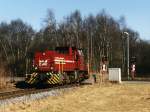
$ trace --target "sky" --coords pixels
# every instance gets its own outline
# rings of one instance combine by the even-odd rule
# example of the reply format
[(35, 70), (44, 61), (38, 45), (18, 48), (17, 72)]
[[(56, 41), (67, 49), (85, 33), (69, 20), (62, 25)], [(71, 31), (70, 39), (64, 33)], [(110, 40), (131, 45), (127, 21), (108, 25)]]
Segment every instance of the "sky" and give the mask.
[(63, 18), (76, 10), (80, 11), (83, 17), (86, 16), (91, 13), (95, 15), (96, 14), (100, 12), (101, 12), (104, 8), (106, 12), (117, 20), (122, 16), (124, 16), (126, 20), (127, 27), (128, 27), (138, 32), (139, 32), (141, 38), (146, 40), (150, 40), (150, 0), (0, 0), (0, 22), (5, 21), (6, 23), (19, 18), (21, 19), (25, 22), (31, 25), (34, 29), (38, 31), (43, 25), (43, 21), (46, 16), (46, 13), (48, 9), (52, 9), (55, 14), (56, 19), (58, 23), (63, 20)]

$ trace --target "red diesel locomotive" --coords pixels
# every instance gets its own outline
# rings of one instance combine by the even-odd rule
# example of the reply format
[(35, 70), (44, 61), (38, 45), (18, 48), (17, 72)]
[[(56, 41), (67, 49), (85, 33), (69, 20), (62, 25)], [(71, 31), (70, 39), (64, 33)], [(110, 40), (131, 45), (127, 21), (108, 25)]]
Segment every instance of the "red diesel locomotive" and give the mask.
[(87, 67), (84, 60), (84, 56), (82, 50), (74, 47), (57, 47), (54, 51), (50, 51), (50, 50), (43, 52), (36, 52), (34, 58), (33, 62), (33, 66), (34, 72), (31, 74), (26, 76), (26, 82), (29, 84), (34, 84), (41, 83), (53, 85), (56, 84), (62, 84), (66, 83), (79, 82), (84, 80), (85, 79), (89, 78), (88, 72), (87, 71)]

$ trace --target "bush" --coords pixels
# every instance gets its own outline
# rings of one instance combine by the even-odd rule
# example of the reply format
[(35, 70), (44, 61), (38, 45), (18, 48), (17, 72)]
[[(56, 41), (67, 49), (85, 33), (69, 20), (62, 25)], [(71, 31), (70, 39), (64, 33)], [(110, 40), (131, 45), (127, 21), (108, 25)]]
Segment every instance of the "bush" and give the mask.
[(7, 71), (5, 67), (0, 65), (0, 88), (3, 88), (7, 86), (7, 76), (9, 76), (9, 72), (8, 69)]

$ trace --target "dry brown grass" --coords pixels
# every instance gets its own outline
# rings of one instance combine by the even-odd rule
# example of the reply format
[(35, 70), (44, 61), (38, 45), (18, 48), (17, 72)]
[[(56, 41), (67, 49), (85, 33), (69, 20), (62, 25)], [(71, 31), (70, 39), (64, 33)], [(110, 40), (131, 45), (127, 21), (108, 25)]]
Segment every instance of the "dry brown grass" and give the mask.
[(2, 90), (6, 91), (4, 90), (9, 89), (13, 87), (14, 86), (11, 82), (11, 80), (10, 80), (12, 76), (10, 75), (10, 71), (2, 64), (0, 64), (0, 91), (4, 91)]
[(109, 84), (104, 84), (100, 86), (98, 84), (86, 86), (78, 88), (75, 89), (68, 92), (63, 92), (62, 90), (62, 94), (59, 96), (52, 96), (45, 99), (43, 99), (36, 101), (27, 102), (10, 105), (10, 106), (3, 108), (4, 112), (150, 112), (150, 88), (149, 84), (123, 84), (121, 85), (117, 84), (113, 84), (107, 83)]

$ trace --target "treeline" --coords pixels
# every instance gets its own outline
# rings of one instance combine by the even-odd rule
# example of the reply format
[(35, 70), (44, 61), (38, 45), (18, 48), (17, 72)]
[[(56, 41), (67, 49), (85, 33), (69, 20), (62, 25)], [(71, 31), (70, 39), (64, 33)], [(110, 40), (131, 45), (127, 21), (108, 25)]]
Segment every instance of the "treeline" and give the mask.
[(37, 33), (31, 26), (19, 19), (13, 20), (9, 23), (3, 22), (0, 23), (0, 64), (4, 69), (5, 67), (8, 74), (12, 74), (21, 76), (21, 75), (32, 72), (32, 62), (33, 56), (36, 51), (52, 50), (58, 46), (74, 46), (83, 49), (85, 56), (86, 60), (91, 66), (91, 68), (95, 68), (98, 70), (100, 62), (103, 56), (107, 56), (109, 61), (109, 67), (120, 67), (125, 74), (127, 69), (126, 66), (127, 62), (126, 58), (127, 52), (127, 41), (126, 43), (127, 35), (123, 32), (128, 32), (130, 41), (130, 58), (136, 55), (137, 59), (137, 72), (145, 74), (150, 72), (150, 65), (149, 67), (150, 61), (149, 59), (150, 55), (149, 51), (150, 47), (150, 43), (140, 39), (138, 32), (135, 31), (127, 27), (126, 26), (124, 18), (121, 17), (119, 20), (115, 20), (112, 16), (108, 15), (105, 11), (102, 11), (96, 15), (91, 14), (86, 17), (82, 17), (80, 11), (75, 11), (65, 18), (63, 21), (59, 22), (56, 21), (54, 13), (50, 10), (48, 10), (47, 15), (43, 21), (44, 25)]

